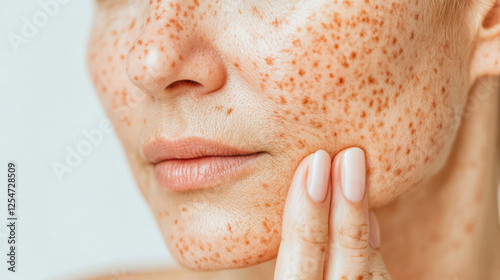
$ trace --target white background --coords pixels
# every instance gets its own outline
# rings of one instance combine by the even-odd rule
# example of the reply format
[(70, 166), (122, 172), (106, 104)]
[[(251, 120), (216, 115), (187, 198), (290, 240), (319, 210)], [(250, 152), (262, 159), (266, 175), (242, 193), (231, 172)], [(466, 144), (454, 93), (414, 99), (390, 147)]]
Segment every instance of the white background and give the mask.
[[(89, 155), (59, 181), (52, 167), (53, 162), (65, 163), (68, 146), (74, 149), (86, 139), (81, 130), (98, 129), (101, 121), (106, 119), (95, 94), (86, 70), (85, 51), (92, 15), (92, 1), (65, 0), (66, 4), (58, 4), (59, 9), (43, 23), (44, 10), (38, 1), (14, 0), (0, 0), (0, 178), (5, 182), (8, 160), (14, 160), (18, 166), (17, 204), (18, 228), (17, 273), (7, 273), (7, 226), (6, 183), (0, 183), (0, 280), (25, 280), (52, 279), (92, 272), (120, 276), (123, 270), (138, 267), (148, 268), (174, 264), (162, 240), (151, 214), (133, 181), (119, 143), (114, 133), (105, 133), (102, 142), (94, 146)], [(34, 17), (39, 16), (38, 22), (41, 27), (15, 52), (7, 34), (15, 33), (21, 36), (25, 18), (34, 23)], [(55, 0), (39, 0), (43, 3)]]

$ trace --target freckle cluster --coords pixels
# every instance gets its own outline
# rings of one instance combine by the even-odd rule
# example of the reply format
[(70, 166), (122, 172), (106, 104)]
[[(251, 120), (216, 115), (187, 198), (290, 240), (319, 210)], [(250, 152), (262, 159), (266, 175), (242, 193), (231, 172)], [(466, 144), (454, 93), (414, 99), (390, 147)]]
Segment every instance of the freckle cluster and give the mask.
[[(267, 261), (273, 257), (273, 252), (278, 246), (274, 237), (280, 234), (281, 230), (276, 220), (270, 219), (264, 219), (260, 224), (247, 228), (242, 232), (241, 224), (236, 222), (222, 225), (217, 229), (218, 235), (216, 239), (212, 236), (205, 236), (201, 233), (194, 235), (185, 233), (189, 232), (185, 223), (180, 223), (179, 220), (186, 220), (191, 211), (198, 211), (187, 206), (180, 209), (182, 215), (177, 219), (173, 218), (166, 210), (160, 210), (157, 214), (157, 218), (160, 222), (160, 226), (170, 228), (165, 232), (172, 232), (165, 238), (170, 250), (177, 258), (181, 263), (185, 262), (199, 269), (207, 266), (212, 267), (221, 266), (229, 262), (235, 267), (244, 267), (259, 262)], [(259, 251), (259, 254), (254, 254), (255, 251)]]
[(368, 184), (390, 189), (386, 182), (391, 179), (400, 184), (412, 184), (421, 176), (424, 165), (432, 161), (445, 146), (444, 136), (451, 134), (451, 125), (445, 122), (450, 113), (450, 73), (447, 67), (454, 67), (444, 56), (430, 57), (422, 53), (422, 48), (436, 48), (439, 41), (423, 31), (422, 26), (427, 23), (418, 2), (405, 3), (398, 1), (345, 1), (332, 1), (331, 6), (313, 12), (303, 26), (286, 26), (296, 30), (283, 40), (287, 43), (271, 57), (263, 58), (267, 69), (273, 69), (276, 60), (282, 62), (288, 71), (282, 71), (280, 76), (266, 77), (261, 83), (270, 86), (275, 93), (270, 99), (274, 102), (276, 119), (281, 126), (288, 127), (296, 133), (293, 143), (287, 143), (288, 148), (312, 150), (311, 146), (321, 143), (330, 143), (328, 148), (333, 154), (346, 147), (357, 145), (366, 150), (372, 175)]
[(118, 119), (119, 123), (130, 127), (132, 121), (127, 108), (131, 103), (135, 102), (136, 96), (130, 96), (133, 86), (124, 70), (125, 63), (129, 49), (131, 48), (139, 30), (143, 28), (143, 24), (139, 24), (139, 18), (127, 16), (122, 16), (119, 11), (110, 11), (108, 12), (114, 14), (121, 19), (119, 20), (106, 23), (107, 28), (103, 29), (99, 26), (94, 26), (91, 39), (89, 43), (89, 51), (88, 55), (89, 65), (92, 80), (111, 118)]

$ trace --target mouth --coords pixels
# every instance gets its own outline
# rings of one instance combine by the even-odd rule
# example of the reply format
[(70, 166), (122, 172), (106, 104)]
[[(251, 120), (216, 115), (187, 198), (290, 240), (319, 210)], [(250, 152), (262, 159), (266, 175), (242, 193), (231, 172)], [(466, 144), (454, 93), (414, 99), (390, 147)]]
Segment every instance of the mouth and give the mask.
[(191, 137), (174, 141), (170, 141), (163, 138), (157, 138), (143, 146), (143, 152), (146, 158), (155, 165), (155, 176), (159, 186), (162, 188), (173, 191), (183, 191), (201, 189), (207, 188), (216, 184), (220, 183), (224, 180), (238, 175), (245, 171), (256, 159), (264, 153), (240, 149), (210, 140), (196, 137)]

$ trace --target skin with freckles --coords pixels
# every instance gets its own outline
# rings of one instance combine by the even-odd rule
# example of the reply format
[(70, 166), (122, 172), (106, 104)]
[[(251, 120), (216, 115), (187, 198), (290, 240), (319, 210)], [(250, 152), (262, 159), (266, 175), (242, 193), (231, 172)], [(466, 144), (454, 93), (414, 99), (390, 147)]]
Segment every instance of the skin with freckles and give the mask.
[[(368, 200), (372, 209), (387, 205), (401, 195), (418, 188), (442, 169), (451, 151), (459, 126), (456, 117), (456, 108), (464, 106), (471, 83), (468, 61), (457, 58), (456, 54), (467, 54), (472, 35), (466, 32), (453, 38), (446, 28), (436, 28), (435, 18), (424, 1), (383, 0), (320, 0), (264, 1), (192, 0), (178, 1), (98, 0), (88, 50), (89, 72), (102, 102), (119, 136), (140, 189), (155, 215), (167, 246), (179, 263), (191, 269), (206, 270), (238, 268), (258, 264), (275, 258), (280, 244), (281, 222), (286, 195), (296, 168), (304, 157), (321, 148), (333, 156), (347, 147), (360, 147), (366, 152)], [(159, 188), (154, 175), (154, 165), (146, 160), (142, 152), (142, 144), (160, 135), (173, 140), (197, 135), (247, 150), (267, 152), (240, 176), (227, 179), (213, 188), (184, 192), (170, 192)]]

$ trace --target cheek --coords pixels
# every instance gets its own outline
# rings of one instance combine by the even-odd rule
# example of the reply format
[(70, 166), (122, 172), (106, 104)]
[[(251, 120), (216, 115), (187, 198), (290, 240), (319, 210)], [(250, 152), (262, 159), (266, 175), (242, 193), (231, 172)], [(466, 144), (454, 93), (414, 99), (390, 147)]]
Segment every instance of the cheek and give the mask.
[(127, 54), (134, 41), (138, 35), (141, 28), (139, 19), (123, 16), (119, 20), (109, 21), (101, 21), (97, 20), (91, 34), (88, 51), (88, 64), (90, 76), (94, 84), (99, 97), (106, 112), (113, 124), (124, 145), (128, 146), (134, 137), (127, 137), (127, 136), (138, 132), (139, 127), (145, 123), (145, 119), (140, 112), (141, 103), (146, 100), (146, 95), (137, 89), (128, 78), (125, 69), (125, 62)]
[[(292, 35), (283, 40), (286, 44), (275, 52), (277, 56), (264, 59), (269, 69), (281, 73), (266, 81), (268, 86), (278, 126), (286, 128), (287, 148), (309, 150), (324, 149), (334, 154), (347, 147), (358, 146), (366, 150), (371, 204), (381, 206), (424, 179), (444, 156), (446, 150), (450, 145), (449, 139), (455, 130), (452, 111), (451, 84), (456, 83), (450, 70), (458, 67), (443, 54), (439, 57), (438, 41), (423, 33), (426, 23), (418, 12), (424, 8), (396, 2), (383, 5), (356, 7), (336, 7), (323, 7), (321, 12), (314, 13), (304, 26), (287, 27), (296, 29)], [(421, 53), (421, 49), (436, 49), (432, 52)], [(333, 11), (345, 10), (342, 15)], [(330, 19), (319, 22), (317, 19)]]

